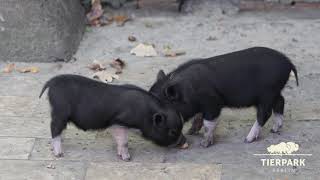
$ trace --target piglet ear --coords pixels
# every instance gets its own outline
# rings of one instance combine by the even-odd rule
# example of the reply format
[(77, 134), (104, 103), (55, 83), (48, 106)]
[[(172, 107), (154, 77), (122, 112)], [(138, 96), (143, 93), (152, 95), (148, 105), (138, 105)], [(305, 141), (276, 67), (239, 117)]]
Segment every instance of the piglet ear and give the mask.
[(153, 116), (153, 122), (154, 126), (159, 127), (159, 126), (163, 126), (164, 124), (166, 119), (164, 115), (159, 113), (155, 113)]
[(164, 79), (166, 75), (165, 74), (163, 70), (160, 70), (157, 75), (157, 79), (158, 81)]
[(170, 100), (175, 101), (173, 100), (178, 100), (179, 96), (178, 92), (177, 87), (176, 85), (168, 85), (170, 86), (166, 87), (164, 93), (166, 97)]

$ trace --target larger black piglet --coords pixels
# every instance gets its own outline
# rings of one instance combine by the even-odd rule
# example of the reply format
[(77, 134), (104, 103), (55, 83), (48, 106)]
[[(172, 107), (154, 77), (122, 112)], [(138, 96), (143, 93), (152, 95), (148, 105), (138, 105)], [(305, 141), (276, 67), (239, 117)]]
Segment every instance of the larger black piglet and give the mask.
[(110, 85), (80, 76), (74, 75), (59, 75), (48, 81), (44, 86), (40, 95), (40, 98), (46, 88), (49, 88), (48, 95), (51, 108), (51, 128), (53, 152), (55, 156), (62, 156), (61, 139), (61, 133), (66, 127), (68, 122), (72, 122), (79, 128), (83, 130), (93, 130), (104, 129), (112, 126), (112, 134), (117, 144), (118, 155), (125, 161), (129, 160), (127, 128), (135, 128), (141, 130), (143, 136), (159, 145), (164, 146), (176, 145), (185, 143), (185, 139), (181, 132), (183, 125), (182, 119), (176, 111), (161, 103), (153, 96), (146, 91), (133, 85)]
[(177, 110), (181, 112), (184, 118), (188, 119), (198, 113), (203, 113), (203, 120), (202, 118), (205, 129), (205, 136), (200, 145), (206, 147), (213, 143), (213, 131), (217, 124), (217, 119), (223, 107), (234, 107), (238, 108), (243, 107), (255, 106), (257, 110), (257, 119), (246, 138), (244, 142), (252, 142), (258, 138), (261, 128), (267, 122), (273, 111), (274, 115), (274, 124), (271, 132), (277, 132), (282, 125), (285, 100), (281, 92), (288, 80), (291, 71), (293, 71), (298, 85), (298, 80), (296, 68), (286, 56), (275, 50), (263, 47), (256, 47), (205, 59), (193, 60), (186, 63), (180, 66), (175, 70), (167, 75), (161, 70), (158, 74), (157, 80), (149, 91), (165, 102), (172, 104)]

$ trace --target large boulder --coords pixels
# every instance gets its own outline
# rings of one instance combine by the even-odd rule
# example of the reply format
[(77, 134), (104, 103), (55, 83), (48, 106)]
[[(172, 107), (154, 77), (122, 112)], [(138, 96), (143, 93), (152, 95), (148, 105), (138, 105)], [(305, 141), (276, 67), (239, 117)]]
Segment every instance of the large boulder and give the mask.
[(85, 12), (79, 0), (1, 0), (0, 5), (0, 61), (14, 61), (29, 62), (33, 61), (42, 62), (49, 62), (54, 60), (57, 58), (69, 60), (78, 48), (81, 39), (85, 28)]

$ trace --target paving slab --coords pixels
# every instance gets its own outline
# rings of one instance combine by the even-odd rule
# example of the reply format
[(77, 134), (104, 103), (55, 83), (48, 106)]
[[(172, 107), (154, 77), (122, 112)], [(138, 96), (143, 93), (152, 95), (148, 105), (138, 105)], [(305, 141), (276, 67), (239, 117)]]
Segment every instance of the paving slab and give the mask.
[(10, 116), (21, 117), (31, 117), (33, 112), (37, 105), (37, 101), (33, 100), (35, 99), (30, 97), (10, 96), (0, 96), (0, 112), (1, 116), (6, 116), (6, 117)]
[(0, 136), (5, 137), (36, 137), (49, 138), (50, 136), (50, 131), (49, 122), (43, 119), (36, 118), (30, 117), (16, 117), (4, 116), (0, 116), (0, 126), (4, 128), (0, 131)]
[(250, 179), (257, 180), (313, 180), (318, 179), (319, 175), (320, 175), (319, 171), (319, 167), (305, 168), (298, 169), (294, 168), (281, 168), (263, 167), (252, 165), (248, 165), (244, 163), (240, 164), (242, 165), (236, 164), (226, 164), (222, 165), (222, 180), (246, 180)]
[(318, 101), (303, 101), (305, 102), (297, 103), (297, 105), (290, 110), (292, 115), (292, 119), (295, 120), (309, 120), (311, 119), (316, 120), (320, 120), (320, 102)]
[[(302, 141), (308, 142), (319, 143), (320, 132), (316, 130), (320, 128), (320, 120), (303, 120), (297, 121), (290, 119), (285, 119), (283, 126), (278, 133), (271, 133), (270, 131), (272, 127), (273, 123), (272, 117), (265, 125), (262, 129), (262, 132), (260, 136), (259, 141), (269, 142), (274, 141), (293, 141), (304, 142)], [(218, 125), (216, 130), (214, 133), (216, 141), (227, 142), (243, 142), (245, 138), (249, 132), (255, 121), (250, 120), (244, 121), (239, 120), (223, 121), (223, 118)], [(202, 130), (200, 135), (204, 135)]]
[(182, 164), (160, 163), (90, 163), (86, 176), (85, 180), (93, 180), (112, 179), (133, 180), (137, 179), (146, 180), (152, 179), (156, 180), (167, 179), (177, 180), (182, 179), (207, 180), (207, 179), (216, 180), (220, 180), (221, 176), (221, 165), (217, 164), (209, 164), (205, 165), (189, 163)]
[(3, 96), (27, 96), (36, 97), (36, 96), (40, 91), (41, 85), (37, 79), (37, 75), (31, 76), (22, 75), (14, 74), (10, 74), (12, 75), (0, 76), (0, 86), (2, 87), (0, 90), (0, 95)]
[[(274, 145), (283, 142), (288, 142), (290, 141), (274, 140), (269, 140), (267, 141), (259, 141), (248, 144), (248, 143), (217, 142), (213, 145), (207, 148), (203, 148), (196, 144), (192, 144), (189, 149), (183, 150), (176, 150), (172, 149), (166, 153), (166, 161), (171, 163), (176, 162), (184, 162), (207, 163), (213, 163), (232, 164), (247, 163), (254, 164), (260, 162), (259, 157), (257, 157), (253, 154), (264, 154), (268, 153), (267, 149), (270, 145)], [(319, 153), (320, 151), (320, 145), (317, 143), (298, 141), (299, 142), (292, 141), (300, 145), (299, 153), (306, 154), (312, 154), (312, 156), (308, 157), (309, 168), (311, 168), (319, 163), (320, 163)]]
[(0, 180), (22, 180), (20, 179), (28, 180), (78, 180), (83, 179), (85, 172), (85, 163), (79, 162), (70, 162), (48, 161), (42, 161), (18, 160), (20, 161), (14, 160), (0, 160)]
[(50, 118), (51, 111), (50, 106), (47, 95), (47, 92), (45, 92), (41, 98), (42, 99), (37, 100), (38, 102), (38, 103), (34, 111), (33, 112), (33, 117), (44, 118)]
[[(277, 144), (281, 142), (273, 142), (269, 143), (261, 142), (257, 143), (248, 144), (232, 143), (217, 143), (212, 147), (205, 149), (198, 147), (193, 147), (189, 150), (174, 152), (167, 154), (167, 162), (181, 164), (191, 162), (201, 164), (201, 163), (206, 164), (215, 163), (222, 164), (222, 179), (252, 179), (261, 180), (265, 179), (274, 180), (278, 178), (287, 176), (291, 179), (313, 179), (317, 179), (319, 172), (318, 174), (320, 160), (319, 159), (319, 145), (310, 143), (297, 143), (301, 146), (298, 153), (307, 154), (312, 154), (312, 156), (257, 156), (253, 154), (264, 154), (268, 152), (266, 148), (272, 144)], [(262, 159), (276, 159), (274, 158), (285, 159), (291, 159), (298, 158), (305, 159), (305, 166), (289, 166), (271, 167), (262, 165)]]
[[(58, 159), (61, 160), (76, 160), (99, 161), (112, 161), (118, 162), (120, 161), (116, 154), (116, 145), (109, 133), (103, 131), (103, 135), (100, 134), (96, 140), (88, 139), (64, 139), (62, 143), (62, 147), (64, 152), (64, 157)], [(167, 149), (157, 146), (150, 142), (143, 139), (136, 134), (131, 132), (129, 135), (129, 151), (132, 157), (132, 161), (137, 162), (163, 162), (165, 153)], [(37, 139), (35, 143), (34, 149), (31, 155), (31, 159), (38, 160), (49, 160), (56, 159), (52, 154), (51, 150), (50, 139)]]
[(0, 140), (0, 159), (28, 159), (34, 146), (35, 140), (34, 138), (17, 138), (7, 137), (5, 138), (1, 137)]
[[(26, 117), (8, 117), (0, 116), (0, 126), (4, 128), (3, 129), (0, 133), (0, 137), (23, 137), (46, 138), (51, 138), (50, 127), (50, 123), (51, 119), (47, 117), (48, 118)], [(95, 139), (96, 137), (96, 132), (92, 131), (84, 131), (80, 130), (73, 125), (72, 124), (68, 124), (67, 129), (64, 130), (62, 135), (66, 138), (85, 139)]]

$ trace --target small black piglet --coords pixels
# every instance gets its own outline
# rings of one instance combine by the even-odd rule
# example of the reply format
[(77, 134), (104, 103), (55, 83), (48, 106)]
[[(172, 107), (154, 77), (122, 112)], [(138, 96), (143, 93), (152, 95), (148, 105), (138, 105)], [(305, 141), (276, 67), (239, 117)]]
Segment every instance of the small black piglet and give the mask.
[[(213, 143), (213, 131), (217, 124), (217, 119), (223, 107), (234, 107), (236, 108), (254, 106), (257, 110), (257, 120), (254, 124), (244, 142), (252, 142), (257, 139), (262, 128), (273, 112), (274, 114), (274, 124), (271, 132), (278, 132), (283, 123), (283, 116), (285, 100), (281, 92), (288, 80), (291, 71), (293, 71), (298, 85), (298, 81), (297, 70), (288, 57), (278, 51), (264, 47), (256, 47), (205, 59), (192, 60), (180, 66), (166, 76), (162, 70), (158, 74), (157, 80), (149, 91), (166, 103), (173, 105), (175, 109), (179, 111), (186, 120), (198, 113), (196, 121), (191, 129), (191, 134), (200, 130), (203, 124), (205, 128), (205, 136), (200, 145), (206, 147)], [(199, 116), (202, 112), (203, 118)]]
[(183, 121), (178, 113), (161, 102), (148, 92), (138, 87), (131, 85), (113, 85), (107, 84), (81, 76), (75, 75), (59, 75), (48, 81), (44, 86), (41, 92), (40, 97), (47, 88), (49, 88), (48, 92), (49, 102), (51, 106), (51, 125), (52, 143), (54, 155), (59, 157), (63, 155), (61, 144), (61, 134), (69, 122), (73, 123), (79, 128), (83, 130), (95, 130), (104, 129), (112, 126), (112, 134), (117, 144), (117, 152), (121, 159), (126, 161), (130, 160), (130, 155), (128, 151), (128, 145), (127, 128), (135, 128), (141, 130), (143, 136), (161, 146), (172, 146), (184, 144), (186, 140), (181, 132), (183, 125)]

